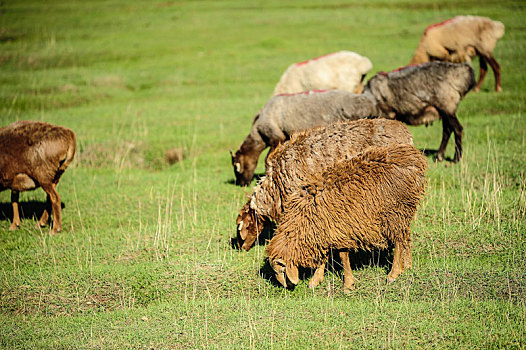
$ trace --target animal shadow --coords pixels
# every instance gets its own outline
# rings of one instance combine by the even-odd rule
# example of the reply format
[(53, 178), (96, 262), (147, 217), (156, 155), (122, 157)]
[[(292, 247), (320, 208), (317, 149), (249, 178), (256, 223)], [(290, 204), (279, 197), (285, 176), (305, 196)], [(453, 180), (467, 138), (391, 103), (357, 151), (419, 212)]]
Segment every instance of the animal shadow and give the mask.
[[(438, 152), (438, 150), (424, 149), (420, 149), (426, 157), (431, 158), (436, 162), (438, 160), (436, 160)], [(450, 157), (445, 157), (444, 161), (453, 162), (453, 159)]]
[[(256, 180), (256, 183), (259, 182), (260, 179), (265, 176), (265, 173), (256, 173), (258, 174), (254, 174), (253, 180), (251, 181)], [(223, 182), (226, 184), (232, 185), (236, 185), (236, 181), (235, 178), (232, 178), (225, 181)], [(250, 187), (250, 186), (251, 185), (247, 186)]]
[[(35, 218), (38, 220), (42, 214), (46, 206), (46, 202), (34, 201), (24, 201), (19, 203), (20, 220), (26, 219), (30, 219)], [(4, 221), (7, 220), (11, 221), (13, 216), (12, 204), (10, 203), (0, 203), (0, 221)], [(65, 204), (61, 202), (61, 208), (64, 209), (65, 208)]]
[[(386, 270), (386, 274), (391, 267), (392, 259), (392, 249), (386, 249), (388, 250), (374, 251), (366, 251), (350, 252), (349, 256), (351, 268), (354, 271), (363, 269), (367, 267), (376, 266), (380, 267)], [(329, 254), (328, 262), (326, 266), (326, 270), (336, 274), (343, 275), (343, 266), (339, 257), (339, 254), (335, 251), (331, 251)], [(267, 259), (265, 259), (265, 264), (259, 269), (259, 274), (273, 285), (277, 287), (283, 286), (275, 279), (275, 274)], [(300, 280), (309, 280), (313, 275), (316, 269), (310, 268), (304, 268), (300, 267), (298, 269)], [(289, 287), (288, 290), (293, 290), (295, 287)]]

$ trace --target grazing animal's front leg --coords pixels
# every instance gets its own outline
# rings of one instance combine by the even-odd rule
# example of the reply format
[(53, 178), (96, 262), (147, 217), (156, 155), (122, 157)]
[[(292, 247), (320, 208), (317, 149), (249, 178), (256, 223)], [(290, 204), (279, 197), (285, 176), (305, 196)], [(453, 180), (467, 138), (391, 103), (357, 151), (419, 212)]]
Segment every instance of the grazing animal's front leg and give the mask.
[(350, 267), (349, 252), (347, 251), (340, 251), (339, 254), (343, 266), (344, 272), (344, 292), (348, 291), (353, 290), (355, 289), (354, 282), (354, 278), (352, 272), (351, 265)]
[(51, 233), (55, 234), (61, 231), (62, 227), (61, 216), (61, 199), (59, 194), (56, 189), (56, 185), (52, 183), (50, 184), (41, 184), (43, 190), (46, 192), (50, 199), (51, 203), (53, 217), (53, 221)]
[(11, 194), (11, 200), (13, 212), (13, 219), (11, 224), (9, 228), (9, 230), (14, 230), (18, 229), (21, 224), (19, 213), (19, 192), (17, 191), (13, 191), (12, 189)]
[(314, 289), (317, 285), (323, 281), (324, 277), (325, 263), (324, 263), (320, 265), (319, 265), (315, 271), (314, 274), (310, 280), (308, 284), (308, 287), (312, 289)]
[(483, 55), (479, 55), (479, 62), (480, 70), (478, 83), (476, 85), (473, 90), (476, 92), (478, 92), (479, 91), (483, 81), (484, 81), (486, 73), (487, 73), (487, 65), (486, 60)]

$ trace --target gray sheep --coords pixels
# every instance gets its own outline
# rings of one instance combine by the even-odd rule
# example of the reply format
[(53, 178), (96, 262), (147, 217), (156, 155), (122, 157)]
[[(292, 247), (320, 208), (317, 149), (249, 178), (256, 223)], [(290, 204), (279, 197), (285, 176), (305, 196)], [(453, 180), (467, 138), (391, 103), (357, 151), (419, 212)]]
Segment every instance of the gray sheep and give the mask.
[(475, 85), (475, 75), (473, 69), (467, 64), (457, 64), (442, 62), (431, 62), (414, 66), (410, 66), (387, 73), (378, 73), (369, 80), (364, 90), (364, 94), (374, 96), (377, 106), (383, 117), (400, 120), (410, 125), (428, 124), (441, 118), (443, 125), (443, 135), (436, 159), (442, 162), (449, 137), (453, 131), (456, 145), (453, 162), (458, 162), (462, 155), (462, 126), (458, 120), (456, 114), (457, 107), (462, 99)]
[(61, 201), (60, 196), (56, 188), (61, 176), (73, 159), (76, 146), (76, 135), (71, 129), (42, 122), (24, 121), (18, 121), (0, 129), (0, 191), (11, 189), (11, 199), (13, 210), (13, 220), (9, 230), (17, 229), (21, 225), (18, 207), (19, 192), (30, 190), (40, 187), (47, 193), (47, 204), (37, 226), (45, 226), (49, 219), (49, 211), (53, 213), (52, 235), (57, 233), (62, 229), (61, 210)]
[(412, 135), (404, 124), (396, 120), (378, 119), (360, 119), (362, 120), (340, 122), (323, 127), (311, 129), (294, 134), (291, 139), (280, 145), (267, 159), (267, 165), (266, 176), (258, 183), (248, 201), (241, 209), (236, 222), (237, 228), (237, 238), (239, 247), (246, 250), (250, 249), (267, 222), (271, 221), (278, 222), (283, 211), (283, 206), (290, 194), (297, 189), (301, 182), (310, 172), (318, 172), (340, 160), (350, 158), (367, 148), (374, 145), (405, 144), (413, 144)]
[(292, 133), (314, 127), (327, 125), (339, 121), (360, 119), (378, 115), (374, 98), (370, 96), (354, 94), (344, 90), (331, 90), (285, 95), (279, 95), (270, 99), (254, 119), (251, 131), (235, 154), (231, 154), (232, 162), (236, 179), (236, 184), (243, 186), (249, 185), (253, 177), (259, 157), (263, 150), (270, 146), (270, 152), (282, 142), (288, 139)]
[(314, 275), (309, 283), (309, 287), (313, 288), (321, 282), (329, 250), (339, 250), (344, 268), (344, 289), (354, 289), (354, 280), (347, 255), (349, 251), (381, 249), (394, 245), (394, 254), (392, 268), (388, 276), (388, 282), (393, 282), (405, 268), (411, 268), (411, 258), (410, 245), (411, 239), (410, 224), (416, 212), (417, 207), (424, 194), (427, 161), (420, 151), (410, 145), (392, 145), (380, 147), (371, 147), (359, 155), (348, 160), (340, 161), (320, 172), (309, 174), (288, 198), (274, 236), (266, 248), (266, 252), (277, 279), (286, 288), (289, 281), (293, 286), (299, 282), (298, 266), (316, 268)]

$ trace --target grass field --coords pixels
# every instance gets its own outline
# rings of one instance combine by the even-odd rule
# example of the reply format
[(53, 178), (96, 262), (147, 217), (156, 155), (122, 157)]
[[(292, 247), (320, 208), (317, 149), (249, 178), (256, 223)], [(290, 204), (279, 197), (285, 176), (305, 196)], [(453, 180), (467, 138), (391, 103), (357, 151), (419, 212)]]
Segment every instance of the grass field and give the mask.
[[(7, 1), (0, 3), (0, 126), (21, 119), (41, 120), (73, 128), (78, 138), (76, 160), (63, 176), (59, 188), (63, 204), (63, 232), (55, 236), (35, 228), (33, 216), (43, 209), (45, 195), (41, 189), (20, 194), (24, 213), (21, 230), (8, 232), (11, 212), (9, 191), (0, 192), (0, 349), (133, 349), (438, 348), (526, 348), (526, 73), (526, 3), (520, 0), (422, 0), (188, 1), (78, 1)], [(235, 234), (235, 218), (246, 197), (243, 189), (235, 186), (228, 149), (236, 149), (250, 130), (253, 117), (270, 96), (280, 76), (290, 63), (345, 49), (370, 57), (375, 71), (387, 71), (407, 64), (425, 27), (459, 14), (484, 15), (504, 22), (507, 31), (494, 50), (503, 72), (503, 93), (493, 93), (493, 77), (490, 71), (481, 92), (468, 94), (457, 112), (464, 129), (464, 157), (459, 164), (429, 162), (427, 193), (413, 224), (413, 270), (405, 272), (394, 284), (385, 285), (390, 258), (377, 253), (355, 256), (356, 292), (343, 294), (341, 268), (330, 267), (322, 284), (312, 292), (304, 280), (293, 290), (284, 290), (270, 282), (262, 244), (245, 253), (231, 248), (230, 240)], [(410, 127), (417, 148), (437, 150), (441, 136), (441, 122), (429, 127)], [(184, 148), (187, 159), (170, 167), (164, 162), (164, 150), (174, 147)], [(452, 157), (454, 148), (451, 140), (446, 156)]]

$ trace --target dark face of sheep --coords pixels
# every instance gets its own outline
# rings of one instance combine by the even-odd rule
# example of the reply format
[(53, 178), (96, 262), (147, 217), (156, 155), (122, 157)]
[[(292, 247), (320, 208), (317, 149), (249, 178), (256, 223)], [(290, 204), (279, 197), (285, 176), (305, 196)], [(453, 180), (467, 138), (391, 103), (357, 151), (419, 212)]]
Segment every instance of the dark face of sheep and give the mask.
[(283, 287), (288, 288), (289, 285), (287, 281), (293, 286), (297, 285), (299, 282), (299, 275), (297, 266), (290, 263), (288, 265), (283, 259), (277, 258), (269, 258), (269, 262), (272, 268), (276, 274), (275, 275), (276, 279), (281, 283)]
[(234, 155), (231, 150), (230, 153), (235, 176), (236, 180), (236, 185), (243, 186), (248, 186), (252, 180), (254, 173), (254, 169), (252, 169), (256, 167), (251, 167), (247, 159), (244, 155), (240, 154), (238, 150)]
[(254, 243), (257, 238), (259, 234), (264, 228), (265, 220), (257, 216), (254, 210), (250, 208), (250, 200), (241, 209), (236, 221), (237, 229), (237, 242), (239, 248), (248, 251)]

